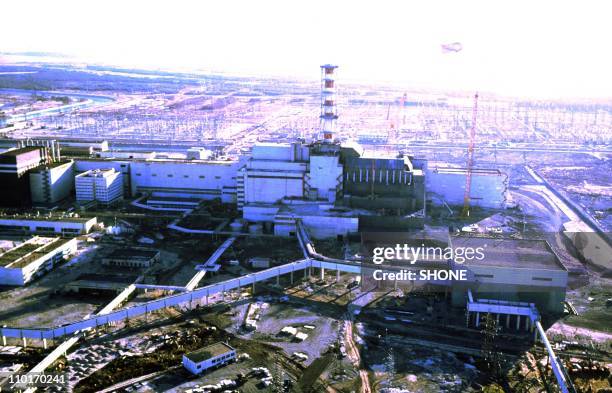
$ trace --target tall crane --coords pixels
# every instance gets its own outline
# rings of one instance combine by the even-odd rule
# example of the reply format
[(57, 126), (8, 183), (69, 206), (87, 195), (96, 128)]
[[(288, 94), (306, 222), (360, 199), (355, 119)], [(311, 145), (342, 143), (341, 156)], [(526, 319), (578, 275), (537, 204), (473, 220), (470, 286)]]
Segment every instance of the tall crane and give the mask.
[(478, 92), (474, 96), (471, 128), (470, 130), (467, 156), (466, 177), (466, 181), (464, 195), (464, 202), (461, 217), (469, 217), (470, 211), (471, 188), (473, 163), (476, 134), (476, 127), (478, 107)]

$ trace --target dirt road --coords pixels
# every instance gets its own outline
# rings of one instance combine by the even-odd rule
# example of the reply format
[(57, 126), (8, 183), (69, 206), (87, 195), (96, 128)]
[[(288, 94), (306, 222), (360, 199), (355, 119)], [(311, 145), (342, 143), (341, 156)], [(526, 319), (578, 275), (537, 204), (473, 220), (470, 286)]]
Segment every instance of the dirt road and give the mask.
[[(360, 355), (359, 351), (355, 344), (353, 336), (353, 323), (349, 314), (344, 325), (345, 333), (345, 338), (347, 351), (347, 355), (349, 359), (356, 367), (360, 367), (361, 362)], [(359, 374), (361, 381), (361, 393), (370, 393), (372, 392), (369, 381), (367, 370), (359, 368)]]

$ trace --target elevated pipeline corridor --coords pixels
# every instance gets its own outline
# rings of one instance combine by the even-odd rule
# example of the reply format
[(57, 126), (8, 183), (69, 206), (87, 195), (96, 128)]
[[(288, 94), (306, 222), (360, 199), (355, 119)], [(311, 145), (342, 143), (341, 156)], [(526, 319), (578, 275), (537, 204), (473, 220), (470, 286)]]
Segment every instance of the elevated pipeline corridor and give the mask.
[[(170, 289), (181, 292), (136, 305), (111, 311), (127, 298), (126, 294), (121, 294), (99, 313), (86, 319), (51, 328), (27, 328), (5, 327), (0, 328), (0, 335), (3, 339), (7, 337), (23, 339), (25, 345), (26, 339), (53, 340), (71, 335), (73, 336), (59, 346), (31, 371), (43, 371), (56, 359), (78, 341), (79, 337), (83, 332), (113, 323), (140, 316), (163, 308), (179, 306), (192, 308), (195, 304), (208, 304), (208, 298), (213, 295), (250, 285), (254, 287), (256, 283), (274, 278), (278, 281), (281, 275), (290, 274), (292, 282), (296, 272), (304, 271), (304, 276), (310, 273), (312, 268), (320, 269), (323, 275), (324, 268), (354, 274), (360, 274), (363, 267), (381, 267), (366, 263), (330, 258), (317, 253), (305, 227), (297, 219), (296, 224), (297, 237), (305, 258), (303, 259), (198, 288), (198, 284), (205, 275), (205, 271), (198, 271), (185, 287), (169, 287), (160, 286), (161, 289)], [(538, 320), (533, 320), (534, 325), (544, 343), (560, 388), (563, 393), (571, 392), (573, 388), (566, 373), (554, 352)], [(236, 237), (229, 237), (207, 261), (204, 266), (214, 264), (234, 241)], [(137, 289), (137, 284), (133, 284), (125, 289), (130, 293)], [(401, 270), (401, 267), (388, 266), (384, 269)]]

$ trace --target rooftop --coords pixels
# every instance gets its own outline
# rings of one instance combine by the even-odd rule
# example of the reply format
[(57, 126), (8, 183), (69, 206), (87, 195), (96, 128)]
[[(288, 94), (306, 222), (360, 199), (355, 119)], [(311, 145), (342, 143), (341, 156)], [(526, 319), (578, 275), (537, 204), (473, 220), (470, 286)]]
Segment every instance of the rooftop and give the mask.
[(42, 257), (46, 254), (54, 250), (68, 242), (71, 239), (53, 238), (48, 238), (34, 237), (26, 242), (0, 255), (0, 266), (8, 268), (22, 268)]
[(529, 269), (566, 270), (563, 266), (556, 255), (545, 240), (504, 239), (481, 237), (457, 236), (451, 238), (453, 247), (455, 249), (459, 247), (483, 248), (484, 259), (480, 260), (472, 259), (465, 265), (479, 266), (502, 267)]
[(70, 164), (74, 161), (70, 160), (66, 161), (54, 162), (39, 166), (39, 167), (33, 169), (32, 172), (41, 172), (45, 170), (54, 168), (69, 164)]
[(4, 216), (0, 215), (0, 221), (35, 221), (58, 222), (67, 222), (84, 223), (97, 218), (93, 217), (57, 216), (42, 216), (22, 215), (18, 215)]
[(114, 168), (110, 168), (106, 169), (96, 169), (87, 171), (80, 174), (76, 176), (77, 178), (90, 177), (104, 177), (117, 173)]
[(2, 153), (0, 153), (1, 156), (17, 156), (21, 154), (33, 151), (39, 150), (43, 148), (42, 146), (28, 146), (26, 147), (13, 149)]
[(185, 354), (190, 360), (197, 363), (215, 357), (228, 353), (234, 350), (234, 348), (222, 342), (218, 342), (207, 346), (192, 352)]
[(347, 167), (354, 168), (363, 168), (381, 170), (379, 169), (400, 170), (407, 170), (407, 164), (403, 158), (374, 158), (352, 157), (347, 157), (345, 161)]

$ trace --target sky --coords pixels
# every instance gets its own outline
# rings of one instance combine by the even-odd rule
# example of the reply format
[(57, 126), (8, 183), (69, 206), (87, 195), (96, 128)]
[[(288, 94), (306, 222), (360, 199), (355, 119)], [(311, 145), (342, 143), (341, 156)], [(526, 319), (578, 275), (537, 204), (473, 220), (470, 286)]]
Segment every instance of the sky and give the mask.
[[(412, 87), (474, 91), (487, 91), (507, 95), (541, 98), (612, 98), (612, 23), (608, 20), (612, 12), (612, 1), (519, 0), (505, 1), (438, 1), (434, 0), (406, 1), (375, 0), (367, 1), (316, 0), (294, 1), (289, 0), (143, 1), (128, 0), (53, 1), (9, 0), (2, 3), (3, 21), (0, 25), (0, 52), (29, 51), (45, 51), (65, 53), (90, 62), (151, 69), (202, 70), (255, 75), (318, 78), (320, 64), (334, 63), (340, 66), (339, 80), (389, 82)], [(443, 53), (440, 45), (460, 41), (464, 49), (457, 53)]]

